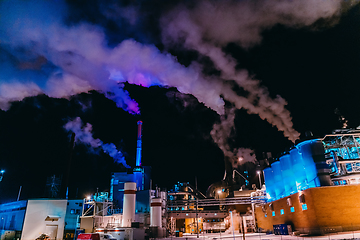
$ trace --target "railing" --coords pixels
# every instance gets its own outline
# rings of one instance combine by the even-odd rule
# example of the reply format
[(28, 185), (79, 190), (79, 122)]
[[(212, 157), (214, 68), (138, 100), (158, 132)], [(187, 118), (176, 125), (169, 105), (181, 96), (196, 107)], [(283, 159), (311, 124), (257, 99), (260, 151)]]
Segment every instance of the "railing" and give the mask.
[(234, 198), (212, 199), (200, 199), (196, 201), (197, 200), (178, 200), (168, 201), (167, 203), (167, 207), (170, 208), (188, 206), (194, 206), (203, 207), (207, 206), (228, 205), (250, 204), (254, 203), (259, 204), (266, 203), (267, 199), (265, 196), (257, 196), (255, 197), (240, 197)]

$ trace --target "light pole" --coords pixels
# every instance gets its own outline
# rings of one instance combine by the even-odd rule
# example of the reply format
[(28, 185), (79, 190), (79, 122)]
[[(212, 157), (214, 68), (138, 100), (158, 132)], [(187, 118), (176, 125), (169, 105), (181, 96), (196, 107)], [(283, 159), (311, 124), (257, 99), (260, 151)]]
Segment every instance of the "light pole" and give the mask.
[(259, 182), (260, 190), (262, 188), (261, 175), (261, 171), (257, 171), (257, 173), (259, 178)]
[(1, 170), (0, 173), (0, 183), (2, 181), (5, 170)]

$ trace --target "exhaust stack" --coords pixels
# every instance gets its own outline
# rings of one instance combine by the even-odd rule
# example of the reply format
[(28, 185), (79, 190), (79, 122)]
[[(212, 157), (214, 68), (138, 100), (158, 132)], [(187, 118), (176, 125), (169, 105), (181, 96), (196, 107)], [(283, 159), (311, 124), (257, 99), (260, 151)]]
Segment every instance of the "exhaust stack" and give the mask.
[(137, 123), (138, 127), (137, 144), (136, 162), (136, 167), (140, 167), (141, 165), (141, 159), (142, 143), (142, 121), (138, 121)]
[(136, 183), (134, 182), (126, 182), (124, 185), (123, 212), (122, 227), (131, 227), (131, 223), (135, 221), (135, 216), (136, 196)]

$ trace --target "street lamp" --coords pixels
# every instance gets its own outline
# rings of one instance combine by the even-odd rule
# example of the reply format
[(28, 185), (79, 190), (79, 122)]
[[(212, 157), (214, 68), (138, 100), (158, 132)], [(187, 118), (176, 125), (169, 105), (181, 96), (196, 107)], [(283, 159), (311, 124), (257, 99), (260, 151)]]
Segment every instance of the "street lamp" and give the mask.
[(0, 183), (2, 181), (5, 170), (2, 169), (0, 172)]
[(262, 188), (261, 175), (261, 171), (257, 171), (257, 173), (259, 177), (259, 182), (260, 190)]

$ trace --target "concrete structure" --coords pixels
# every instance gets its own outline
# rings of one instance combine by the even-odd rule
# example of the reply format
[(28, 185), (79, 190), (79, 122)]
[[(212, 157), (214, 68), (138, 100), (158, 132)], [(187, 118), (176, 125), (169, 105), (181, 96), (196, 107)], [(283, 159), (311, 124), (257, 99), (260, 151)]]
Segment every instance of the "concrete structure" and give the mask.
[(283, 224), (290, 225), (292, 229), (301, 233), (319, 234), (360, 229), (360, 207), (358, 203), (360, 199), (360, 130), (343, 129), (337, 130), (321, 139), (313, 139), (300, 142), (287, 152), (282, 155), (279, 160), (271, 164), (271, 167), (264, 169), (265, 180), (268, 204), (256, 206), (256, 216), (258, 227), (267, 230), (273, 231), (274, 225)]
[(149, 201), (151, 193), (150, 189), (151, 175), (151, 167), (144, 166), (142, 167), (137, 167), (133, 169), (129, 169), (128, 171), (124, 172), (116, 172), (112, 174), (110, 189), (110, 195), (109, 197), (113, 202), (115, 208), (122, 208), (123, 204), (124, 188), (124, 184), (127, 182), (135, 182), (137, 187), (136, 196), (137, 201), (136, 204), (136, 212), (143, 212), (145, 213), (150, 211), (150, 203)]
[(161, 228), (162, 226), (162, 199), (160, 198), (152, 198), (150, 208), (151, 206), (150, 214), (151, 218), (150, 219), (150, 227), (157, 227)]
[(82, 205), (82, 200), (51, 199), (35, 199), (31, 200), (14, 202), (0, 205), (0, 224), (2, 224), (1, 229), (9, 231), (14, 231), (15, 238), (20, 238), (23, 240), (31, 239), (32, 240), (37, 238), (43, 233), (48, 234), (53, 239), (71, 239), (74, 237), (74, 233), (77, 226), (77, 217), (81, 215)]
[(125, 183), (124, 188), (124, 194), (123, 213), (122, 227), (131, 227), (131, 223), (135, 221), (135, 213), (136, 193), (136, 183), (131, 182)]
[(310, 188), (287, 197), (262, 205), (256, 206), (256, 215), (258, 227), (263, 229), (272, 231), (273, 225), (282, 224), (286, 224), (291, 225), (294, 231), (299, 231), (300, 233), (321, 234), (332, 232), (360, 230), (360, 193), (360, 185), (344, 185), (342, 186), (330, 186), (326, 187)]

